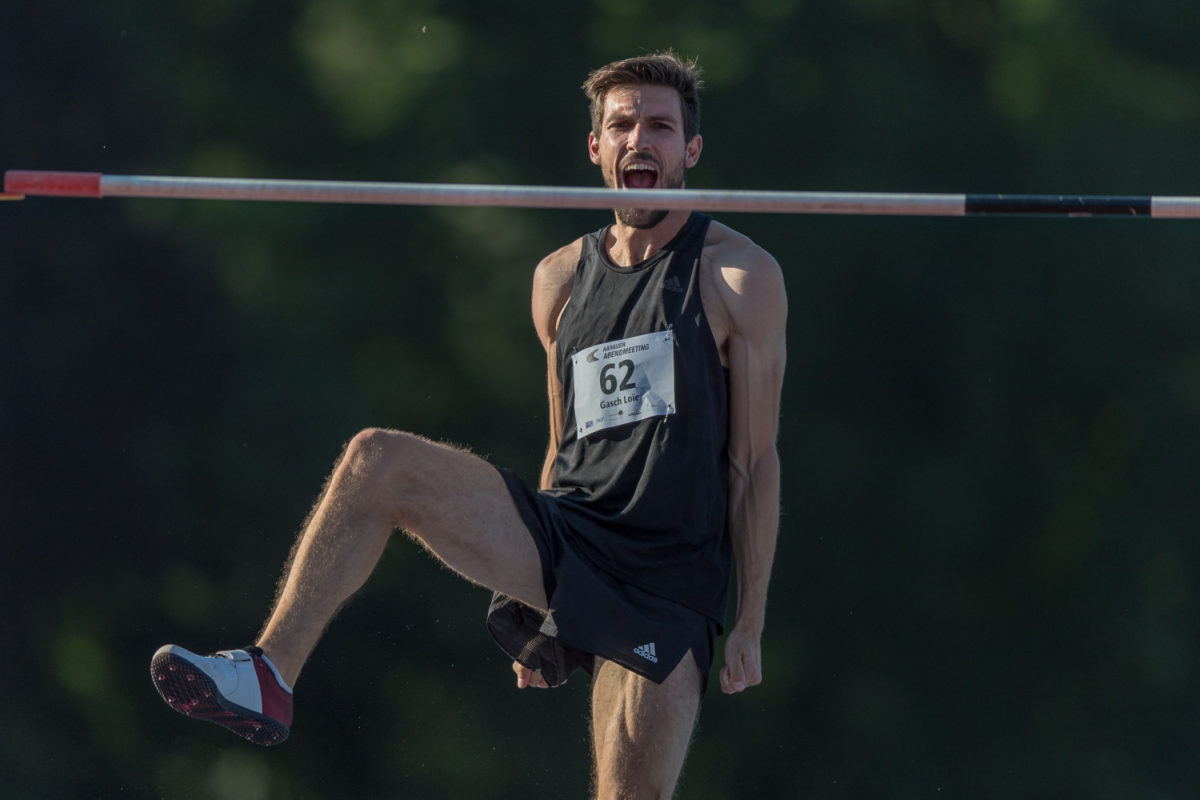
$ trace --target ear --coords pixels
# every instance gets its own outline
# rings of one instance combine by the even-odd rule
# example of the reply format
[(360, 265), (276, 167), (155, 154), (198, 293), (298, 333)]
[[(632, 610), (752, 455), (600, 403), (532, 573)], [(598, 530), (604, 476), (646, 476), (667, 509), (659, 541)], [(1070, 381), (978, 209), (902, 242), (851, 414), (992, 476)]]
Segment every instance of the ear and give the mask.
[(588, 148), (590, 159), (593, 164), (600, 165), (600, 143), (594, 133), (589, 132), (588, 137)]
[(699, 160), (702, 149), (702, 139), (701, 135), (697, 134), (686, 144), (685, 165), (688, 168), (694, 167)]

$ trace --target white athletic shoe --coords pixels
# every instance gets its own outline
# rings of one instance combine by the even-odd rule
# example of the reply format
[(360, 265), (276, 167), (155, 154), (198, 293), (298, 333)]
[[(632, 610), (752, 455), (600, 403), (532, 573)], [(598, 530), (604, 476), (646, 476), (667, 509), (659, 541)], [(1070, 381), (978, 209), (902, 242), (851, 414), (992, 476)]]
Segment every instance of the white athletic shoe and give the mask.
[(175, 645), (164, 645), (152, 658), (151, 675), (158, 692), (171, 708), (190, 717), (218, 724), (254, 743), (265, 746), (281, 743), (288, 737), (293, 715), (293, 695), (258, 647), (252, 647), (202, 656)]

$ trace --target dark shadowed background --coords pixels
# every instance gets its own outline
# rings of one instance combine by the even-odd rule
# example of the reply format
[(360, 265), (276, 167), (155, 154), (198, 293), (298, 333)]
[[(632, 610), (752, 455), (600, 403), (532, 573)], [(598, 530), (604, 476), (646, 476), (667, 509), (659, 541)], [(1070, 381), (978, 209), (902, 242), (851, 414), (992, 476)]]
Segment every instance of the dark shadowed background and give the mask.
[[(0, 737), (0, 771), (8, 797), (441, 798), (583, 797), (589, 784), (585, 678), (553, 692), (516, 692), (507, 662), (482, 628), (488, 593), (467, 586), (399, 538), (368, 587), (336, 622), (301, 678), (293, 739), (269, 752), (170, 712), (151, 687), (147, 660), (167, 640), (206, 652), (252, 641), (293, 537), (346, 439), (373, 424), (458, 442), (535, 480), (546, 438), (543, 358), (528, 316), (529, 279), (540, 256), (609, 219), (599, 212), (30, 198), (0, 205)], [(1187, 798), (1200, 786), (1197, 592), (1200, 420), (1200, 221), (848, 218), (718, 214), (771, 251), (783, 265), (790, 298), (789, 365), (780, 437), (784, 513), (764, 644), (765, 684), (739, 697), (708, 693), (681, 798)], [(704, 155), (688, 182), (698, 188), (1200, 195), (1200, 5), (1182, 0), (845, 0), (718, 0), (537, 4), (364, 0), (116, 0), (104, 3), (11, 0), (0, 7), (0, 167), (120, 173), (597, 186), (600, 177), (586, 158), (587, 111), (578, 86), (593, 66), (670, 45), (705, 67)]]

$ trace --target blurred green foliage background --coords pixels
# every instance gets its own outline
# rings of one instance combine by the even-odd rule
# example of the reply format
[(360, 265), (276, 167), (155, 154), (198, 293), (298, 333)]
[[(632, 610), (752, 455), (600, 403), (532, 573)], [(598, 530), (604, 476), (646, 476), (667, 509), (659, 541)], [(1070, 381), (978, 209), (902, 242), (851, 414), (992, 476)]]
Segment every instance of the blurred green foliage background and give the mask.
[[(301, 680), (294, 738), (269, 752), (170, 712), (148, 679), (148, 656), (166, 640), (207, 651), (251, 642), (293, 537), (345, 440), (370, 424), (461, 442), (534, 481), (545, 443), (544, 362), (527, 314), (531, 268), (544, 253), (608, 221), (602, 212), (350, 207), (151, 200), (31, 200), (0, 205), (0, 687), (0, 771), (8, 797), (583, 797), (588, 787), (585, 679), (553, 692), (520, 692), (482, 625), (487, 598), (398, 539), (370, 585), (333, 625)], [(1005, 219), (945, 220), (718, 215), (772, 251), (784, 267), (792, 315), (781, 437), (784, 515), (764, 646), (766, 683), (741, 697), (709, 693), (680, 794), (687, 798), (1189, 798), (1200, 785), (1197, 592), (1200, 420), (1200, 223)], [(578, 86), (595, 65), (670, 46), (705, 67), (704, 158), (688, 179), (697, 188), (1200, 195), (1200, 6), (1188, 0), (704, 0), (501, 4), (462, 0), (8, 1), (0, 5), (0, 168), (100, 170), (108, 173), (598, 185), (584, 149), (588, 114)]]

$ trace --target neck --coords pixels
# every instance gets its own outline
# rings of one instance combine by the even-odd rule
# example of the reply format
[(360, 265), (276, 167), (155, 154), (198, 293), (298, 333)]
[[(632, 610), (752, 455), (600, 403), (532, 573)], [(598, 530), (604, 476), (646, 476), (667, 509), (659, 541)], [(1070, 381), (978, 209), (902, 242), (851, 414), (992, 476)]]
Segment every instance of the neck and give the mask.
[(662, 248), (674, 238), (686, 223), (692, 212), (679, 210), (671, 212), (657, 224), (650, 228), (633, 228), (617, 220), (609, 227), (606, 239), (606, 250), (611, 260), (619, 266), (629, 267), (646, 259)]

